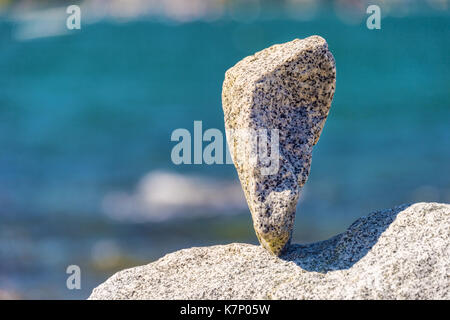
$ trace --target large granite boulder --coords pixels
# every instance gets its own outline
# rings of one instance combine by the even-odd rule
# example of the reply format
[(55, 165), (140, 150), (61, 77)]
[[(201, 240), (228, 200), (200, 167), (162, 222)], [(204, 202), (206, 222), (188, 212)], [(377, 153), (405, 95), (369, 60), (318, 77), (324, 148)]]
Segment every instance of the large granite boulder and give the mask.
[(260, 246), (245, 244), (234, 244), (184, 249), (167, 255), (153, 263), (121, 271), (93, 290), (90, 299), (450, 299), (450, 204), (418, 203), (413, 205), (405, 205), (387, 210), (375, 212), (354, 222), (345, 232), (325, 241), (303, 245), (291, 245), (282, 256), (276, 257)]

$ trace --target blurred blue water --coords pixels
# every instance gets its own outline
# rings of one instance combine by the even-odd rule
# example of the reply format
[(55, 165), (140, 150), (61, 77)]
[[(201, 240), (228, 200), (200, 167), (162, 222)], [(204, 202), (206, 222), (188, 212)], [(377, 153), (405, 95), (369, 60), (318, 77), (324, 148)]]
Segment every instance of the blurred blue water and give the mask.
[[(85, 298), (94, 285), (122, 267), (147, 262), (177, 248), (235, 241), (256, 242), (248, 213), (244, 210), (239, 215), (189, 219), (185, 222), (174, 221), (137, 223), (125, 223), (112, 220), (102, 212), (101, 203), (104, 196), (114, 190), (132, 191), (142, 176), (151, 171), (160, 169), (210, 177), (217, 181), (238, 179), (232, 165), (175, 166), (170, 160), (170, 133), (177, 128), (192, 129), (194, 120), (202, 120), (204, 128), (223, 128), (223, 114), (221, 108), (221, 87), (225, 71), (243, 57), (273, 44), (318, 34), (327, 40), (337, 62), (337, 88), (331, 111), (322, 136), (314, 151), (312, 170), (297, 215), (295, 242), (315, 241), (344, 230), (354, 219), (371, 211), (409, 202), (428, 201), (450, 202), (450, 42), (450, 20), (448, 15), (419, 15), (383, 19), (381, 31), (369, 31), (364, 24), (347, 25), (331, 14), (306, 22), (289, 19), (262, 19), (247, 23), (224, 19), (216, 21), (175, 24), (143, 20), (119, 24), (106, 21), (84, 26), (82, 30), (66, 36), (19, 41), (13, 37), (17, 22), (6, 20), (0, 22), (0, 287), (14, 290), (24, 297)], [(75, 292), (65, 289), (65, 268), (70, 264), (78, 264), (85, 270), (83, 290)]]

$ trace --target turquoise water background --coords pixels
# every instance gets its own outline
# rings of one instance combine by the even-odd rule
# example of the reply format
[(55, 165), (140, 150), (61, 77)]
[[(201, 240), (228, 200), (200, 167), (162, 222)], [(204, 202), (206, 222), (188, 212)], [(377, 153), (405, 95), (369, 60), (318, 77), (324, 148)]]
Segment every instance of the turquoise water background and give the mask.
[[(297, 212), (294, 242), (307, 242), (325, 239), (343, 230), (357, 218), (372, 211), (410, 202), (429, 201), (450, 202), (450, 20), (447, 12), (382, 18), (382, 30), (367, 30), (364, 20), (356, 24), (345, 24), (333, 14), (324, 12), (311, 21), (300, 21), (289, 17), (259, 18), (247, 23), (225, 18), (209, 22), (176, 23), (146, 19), (136, 19), (124, 22), (105, 20), (83, 26), (82, 30), (59, 36), (20, 40), (14, 37), (18, 22), (4, 18), (0, 23), (0, 288), (25, 298), (86, 298), (94, 287), (118, 270), (151, 261), (169, 252), (186, 247), (234, 242), (256, 242), (248, 211), (244, 209), (229, 215), (225, 212), (203, 216), (186, 210), (184, 216), (141, 222), (114, 220), (102, 211), (102, 199), (112, 191), (133, 192), (141, 178), (149, 172), (164, 170), (182, 175), (205, 177), (218, 182), (237, 182), (237, 175), (232, 165), (207, 165), (175, 166), (170, 159), (172, 131), (177, 128), (192, 129), (194, 120), (202, 120), (204, 128), (223, 128), (223, 115), (221, 107), (221, 87), (225, 71), (245, 56), (273, 44), (317, 34), (325, 37), (336, 60), (337, 68), (336, 91), (330, 114), (319, 142), (314, 151), (311, 174)], [(71, 264), (80, 265), (82, 272), (82, 290), (66, 289), (66, 267)], [(174, 186), (173, 197), (179, 196)]]

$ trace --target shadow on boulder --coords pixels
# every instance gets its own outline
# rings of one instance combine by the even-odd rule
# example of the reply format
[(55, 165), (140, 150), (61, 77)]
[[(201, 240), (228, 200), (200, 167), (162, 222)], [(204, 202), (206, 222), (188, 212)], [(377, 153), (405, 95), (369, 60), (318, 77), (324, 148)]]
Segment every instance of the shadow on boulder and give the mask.
[(301, 245), (299, 244), (292, 244), (280, 258), (287, 261), (292, 261), (304, 270), (325, 273), (329, 271), (349, 269), (356, 263), (366, 255), (377, 242), (380, 237), (396, 218), (398, 214), (410, 206), (410, 204), (406, 204), (389, 210), (377, 211), (367, 216), (362, 217), (355, 221), (346, 231), (327, 240), (310, 244)]

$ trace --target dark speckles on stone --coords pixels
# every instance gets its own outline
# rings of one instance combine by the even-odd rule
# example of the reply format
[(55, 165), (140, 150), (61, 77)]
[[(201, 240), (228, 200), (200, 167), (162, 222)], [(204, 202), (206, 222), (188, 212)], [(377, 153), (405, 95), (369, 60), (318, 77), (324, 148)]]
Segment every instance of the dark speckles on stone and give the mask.
[[(287, 43), (276, 45), (256, 53), (250, 57), (246, 57), (226, 72), (223, 85), (222, 98), (226, 129), (279, 129), (279, 168), (275, 174), (263, 175), (262, 165), (274, 164), (274, 161), (251, 161), (244, 155), (255, 146), (253, 140), (243, 137), (230, 136), (227, 130), (227, 137), (230, 149), (252, 216), (256, 234), (263, 247), (278, 256), (289, 244), (293, 229), (296, 206), (301, 188), (307, 180), (311, 163), (312, 148), (318, 140), (330, 108), (335, 88), (335, 62), (325, 40), (317, 35), (302, 40), (297, 39)], [(267, 150), (270, 150), (269, 139), (267, 141)]]

